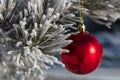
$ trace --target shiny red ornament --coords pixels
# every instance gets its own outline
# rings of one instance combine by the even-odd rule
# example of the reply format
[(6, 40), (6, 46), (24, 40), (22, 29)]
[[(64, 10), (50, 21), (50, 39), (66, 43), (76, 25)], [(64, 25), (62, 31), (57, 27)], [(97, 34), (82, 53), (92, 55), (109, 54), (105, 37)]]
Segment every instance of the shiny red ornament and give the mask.
[(84, 32), (79, 33), (81, 32), (74, 34), (69, 37), (68, 39), (70, 39), (74, 41), (70, 44), (64, 47), (64, 49), (68, 49), (69, 51), (69, 53), (63, 53), (60, 55), (61, 59), (61, 60), (65, 65), (66, 69), (74, 73), (79, 74), (87, 74), (95, 70), (99, 65), (102, 59), (102, 54), (103, 56), (102, 51), (103, 53), (102, 47), (98, 40), (92, 35), (88, 33)]

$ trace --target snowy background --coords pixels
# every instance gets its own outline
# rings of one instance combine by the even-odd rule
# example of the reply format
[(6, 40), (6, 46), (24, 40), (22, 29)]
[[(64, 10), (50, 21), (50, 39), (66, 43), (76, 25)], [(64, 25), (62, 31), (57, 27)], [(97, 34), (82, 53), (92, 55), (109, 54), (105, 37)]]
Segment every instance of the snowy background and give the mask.
[(120, 69), (116, 68), (109, 68), (111, 69), (104, 68), (100, 68), (95, 71), (92, 73), (85, 75), (79, 75), (73, 74), (62, 68), (55, 68), (57, 69), (47, 70), (47, 72), (45, 74), (45, 80), (120, 80), (120, 75), (119, 77)]

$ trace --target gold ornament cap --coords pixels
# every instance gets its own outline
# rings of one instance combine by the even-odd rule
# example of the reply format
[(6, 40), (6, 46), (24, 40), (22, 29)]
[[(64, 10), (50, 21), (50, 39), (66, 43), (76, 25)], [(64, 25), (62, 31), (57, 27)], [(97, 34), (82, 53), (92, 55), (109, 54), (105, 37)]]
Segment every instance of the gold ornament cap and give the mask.
[(81, 32), (86, 32), (86, 27), (84, 23), (80, 23), (78, 26), (78, 31)]

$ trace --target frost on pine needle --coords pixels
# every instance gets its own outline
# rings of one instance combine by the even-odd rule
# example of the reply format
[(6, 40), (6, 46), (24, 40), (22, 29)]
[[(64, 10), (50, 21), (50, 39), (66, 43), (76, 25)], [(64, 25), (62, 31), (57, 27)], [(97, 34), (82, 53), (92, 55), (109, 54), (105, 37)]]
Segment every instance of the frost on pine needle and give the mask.
[(66, 33), (65, 27), (68, 26), (73, 26), (73, 24), (69, 23), (60, 24), (56, 23), (59, 21), (64, 22), (64, 19), (68, 17), (74, 17), (74, 15), (72, 14), (64, 14), (66, 10), (70, 7), (71, 3), (69, 0), (0, 0), (0, 58), (1, 62), (0, 65), (2, 65), (3, 69), (3, 77), (0, 79), (7, 80), (42, 80), (44, 79), (42, 70), (50, 68), (50, 65), (54, 65), (54, 63), (55, 63), (63, 65), (54, 55), (55, 54), (64, 52), (68, 52), (69, 51), (60, 48), (64, 46), (71, 43), (71, 40), (66, 40), (66, 38), (70, 36), (70, 34), (64, 35), (65, 31)]
[(73, 8), (69, 10), (72, 11), (74, 10), (74, 12), (78, 10), (77, 14), (78, 12), (79, 14), (80, 8), (80, 7), (84, 9), (84, 12), (86, 16), (95, 22), (99, 24), (104, 25), (108, 28), (112, 28), (111, 27), (115, 21), (119, 18), (120, 18), (120, 10), (119, 6), (120, 4), (120, 0), (84, 0), (83, 6), (82, 6), (78, 3), (83, 1), (81, 0), (70, 0), (73, 2), (72, 7)]

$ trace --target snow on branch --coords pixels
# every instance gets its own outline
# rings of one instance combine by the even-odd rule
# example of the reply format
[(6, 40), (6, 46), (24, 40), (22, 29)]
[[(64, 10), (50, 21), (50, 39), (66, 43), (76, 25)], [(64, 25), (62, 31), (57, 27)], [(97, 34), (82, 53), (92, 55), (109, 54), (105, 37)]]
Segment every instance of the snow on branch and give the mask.
[[(3, 67), (3, 77), (0, 79), (11, 80), (42, 80), (44, 79), (43, 74), (43, 69), (47, 69), (52, 65), (55, 63), (63, 65), (55, 56), (54, 58), (54, 54), (63, 52), (67, 52), (69, 51), (60, 48), (71, 43), (71, 40), (66, 40), (66, 38), (70, 36), (70, 34), (64, 35), (65, 31), (65, 26), (70, 25), (68, 24), (58, 24), (57, 22), (63, 15), (66, 10), (70, 7), (71, 3), (69, 0), (0, 0), (0, 45), (1, 67)], [(74, 17), (71, 13), (70, 16)]]

